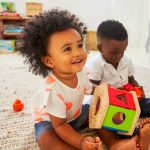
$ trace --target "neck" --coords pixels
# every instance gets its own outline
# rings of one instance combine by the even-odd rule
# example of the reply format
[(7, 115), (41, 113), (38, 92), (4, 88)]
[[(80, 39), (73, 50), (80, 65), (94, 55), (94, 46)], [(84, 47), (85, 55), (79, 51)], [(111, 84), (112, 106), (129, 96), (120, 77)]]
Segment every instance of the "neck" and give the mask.
[(53, 73), (53, 74), (55, 77), (66, 85), (72, 88), (75, 88), (77, 85), (78, 84), (77, 75), (76, 73), (72, 74), (74, 73), (70, 74), (69, 73), (67, 74), (60, 73), (58, 74), (54, 72)]
[(116, 69), (117, 69), (119, 63), (112, 63), (110, 62), (105, 59), (106, 62), (110, 64)]
[(111, 65), (116, 69), (117, 69), (118, 65), (118, 63), (114, 64)]

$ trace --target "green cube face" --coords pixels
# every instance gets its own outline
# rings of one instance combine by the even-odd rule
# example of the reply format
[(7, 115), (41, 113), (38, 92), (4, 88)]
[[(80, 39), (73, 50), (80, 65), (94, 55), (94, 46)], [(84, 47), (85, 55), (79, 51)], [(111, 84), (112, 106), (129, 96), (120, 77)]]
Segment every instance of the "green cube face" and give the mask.
[[(108, 129), (113, 130), (119, 131), (128, 132), (133, 122), (133, 120), (135, 116), (136, 111), (135, 110), (131, 110), (115, 106), (109, 105), (108, 110), (103, 123), (103, 127)], [(118, 112), (123, 114), (124, 117), (122, 118), (124, 118), (121, 123), (116, 123), (113, 119), (113, 118), (116, 113), (118, 113)]]

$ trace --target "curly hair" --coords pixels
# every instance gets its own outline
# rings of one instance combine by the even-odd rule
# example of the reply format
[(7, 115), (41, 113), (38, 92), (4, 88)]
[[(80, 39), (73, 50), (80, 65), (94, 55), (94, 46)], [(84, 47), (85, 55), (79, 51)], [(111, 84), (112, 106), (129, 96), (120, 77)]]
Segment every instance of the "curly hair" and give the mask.
[(26, 63), (30, 64), (29, 71), (36, 75), (43, 75), (41, 76), (45, 77), (48, 75), (51, 70), (51, 68), (50, 68), (45, 65), (44, 64), (41, 59), (42, 57), (47, 55), (48, 44), (48, 40), (52, 34), (71, 28), (75, 29), (80, 35), (83, 40), (86, 33), (86, 29), (85, 25), (81, 22), (78, 20), (80, 19), (66, 10), (62, 10), (57, 8), (55, 8), (48, 11), (46, 11), (36, 16), (30, 21), (29, 21), (25, 27), (22, 39), (23, 43), (20, 49), (20, 54), (25, 57), (25, 63)]
[(123, 23), (122, 25), (119, 21), (113, 20), (105, 20), (107, 21), (103, 21), (98, 27), (97, 32), (97, 38), (98, 40), (105, 39), (109, 40), (112, 39), (120, 41), (125, 40), (128, 38), (128, 34), (127, 31), (123, 25)]

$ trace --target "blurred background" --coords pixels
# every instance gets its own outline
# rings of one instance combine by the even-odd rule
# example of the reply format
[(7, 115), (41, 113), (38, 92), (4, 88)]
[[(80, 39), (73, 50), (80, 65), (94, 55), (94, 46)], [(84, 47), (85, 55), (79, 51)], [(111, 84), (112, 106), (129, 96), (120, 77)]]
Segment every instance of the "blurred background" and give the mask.
[[(149, 59), (150, 53), (150, 45), (150, 28), (150, 1), (148, 0), (20, 0), (22, 1), (15, 0), (11, 0), (15, 5), (16, 12), (18, 13), (22, 16), (26, 16), (27, 14), (26, 3), (41, 3), (42, 5), (42, 11), (50, 9), (54, 7), (58, 7), (66, 9), (76, 14), (85, 22), (88, 27), (89, 32), (90, 31), (96, 31), (97, 28), (100, 23), (105, 20), (110, 19), (114, 19), (119, 21), (123, 23), (123, 24), (127, 30), (129, 35), (129, 45), (127, 49), (128, 49), (126, 53), (132, 58), (135, 64), (138, 64), (144, 66), (149, 67), (148, 65), (150, 62), (150, 57)], [(3, 0), (3, 2), (10, 2), (10, 0)]]

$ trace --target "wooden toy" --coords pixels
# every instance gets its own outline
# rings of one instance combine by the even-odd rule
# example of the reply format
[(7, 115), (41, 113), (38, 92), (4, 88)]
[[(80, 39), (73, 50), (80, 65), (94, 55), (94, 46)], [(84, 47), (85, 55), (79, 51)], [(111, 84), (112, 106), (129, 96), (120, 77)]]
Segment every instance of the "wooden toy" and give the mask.
[(130, 135), (133, 133), (135, 126), (140, 114), (140, 109), (137, 97), (135, 91), (127, 92), (123, 90), (116, 89), (111, 87), (106, 84), (101, 84), (95, 89), (92, 102), (91, 103), (89, 113), (89, 128), (97, 129), (104, 128), (111, 130), (117, 131), (119, 134)]
[(13, 110), (17, 112), (20, 111), (22, 111), (24, 107), (24, 103), (20, 100), (19, 99), (15, 100), (15, 102), (13, 104)]

